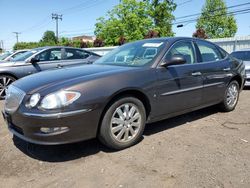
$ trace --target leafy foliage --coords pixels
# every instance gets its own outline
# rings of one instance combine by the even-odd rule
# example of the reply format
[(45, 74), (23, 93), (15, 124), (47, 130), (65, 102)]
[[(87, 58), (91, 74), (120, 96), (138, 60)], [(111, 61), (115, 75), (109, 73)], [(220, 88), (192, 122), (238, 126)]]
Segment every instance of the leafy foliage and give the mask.
[(103, 47), (104, 45), (104, 43), (102, 39), (98, 38), (97, 37), (94, 41), (93, 46), (96, 47)]
[(223, 0), (206, 0), (206, 2), (202, 9), (202, 13), (197, 22), (196, 27), (197, 29), (201, 28), (205, 30), (209, 38), (218, 38), (229, 37), (233, 37), (237, 31), (237, 25), (233, 15), (228, 14), (226, 4)]
[(149, 30), (145, 37), (143, 38), (154, 38), (159, 37), (159, 32), (155, 30)]
[(159, 36), (173, 36), (174, 34), (172, 30), (172, 22), (174, 19), (174, 17), (172, 13), (176, 8), (176, 4), (172, 1), (174, 0), (152, 0), (150, 7), (150, 16), (153, 18), (154, 22), (154, 29), (159, 32)]
[[(67, 38), (61, 38), (56, 44), (52, 36), (51, 40), (47, 40), (51, 37), (45, 37), (44, 39), (45, 34), (44, 34), (42, 39), (38, 42), (20, 42), (15, 44), (13, 48), (15, 50), (25, 49), (29, 49), (46, 46), (53, 46), (57, 45), (62, 46), (68, 46), (80, 48), (86, 48), (93, 47), (93, 43), (87, 42), (88, 43), (78, 40), (73, 40), (73, 41)], [(46, 36), (48, 36), (47, 33)]]
[(104, 40), (105, 45), (120, 45), (126, 42), (142, 39), (147, 35), (148, 31), (152, 30), (156, 30), (160, 36), (172, 36), (173, 34), (172, 30), (171, 23), (174, 18), (172, 12), (176, 6), (172, 0), (146, 0), (142, 1), (132, 0), (122, 0), (120, 4), (116, 6), (110, 11), (107, 13), (106, 18), (104, 17), (98, 18), (97, 21), (95, 31), (96, 36)]
[(41, 40), (41, 42), (48, 43), (52, 43), (56, 44), (57, 40), (57, 39), (54, 32), (52, 31), (46, 31), (43, 36)]
[(208, 37), (206, 34), (205, 30), (201, 28), (200, 28), (196, 30), (197, 31), (193, 33), (193, 37), (204, 39), (207, 39)]

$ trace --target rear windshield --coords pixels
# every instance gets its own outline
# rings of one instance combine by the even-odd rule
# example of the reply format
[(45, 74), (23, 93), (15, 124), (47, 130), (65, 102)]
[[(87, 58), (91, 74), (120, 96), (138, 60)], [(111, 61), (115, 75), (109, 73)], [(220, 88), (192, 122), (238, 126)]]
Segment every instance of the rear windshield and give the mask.
[(236, 58), (244, 61), (250, 61), (250, 51), (239, 51), (237, 52), (233, 52), (231, 55)]

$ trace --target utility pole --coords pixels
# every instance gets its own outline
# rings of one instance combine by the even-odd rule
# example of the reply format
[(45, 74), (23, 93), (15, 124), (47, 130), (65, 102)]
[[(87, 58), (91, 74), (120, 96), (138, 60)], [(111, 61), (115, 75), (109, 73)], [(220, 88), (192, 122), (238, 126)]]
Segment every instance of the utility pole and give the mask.
[(17, 43), (19, 42), (18, 37), (19, 34), (22, 34), (19, 32), (12, 32), (16, 35), (16, 39)]
[(52, 12), (52, 20), (55, 19), (56, 21), (56, 32), (57, 42), (59, 38), (58, 33), (58, 20), (60, 19), (62, 22), (62, 15), (56, 14), (57, 13), (53, 14)]
[(5, 41), (1, 40), (1, 47), (3, 51), (4, 49), (4, 42)]

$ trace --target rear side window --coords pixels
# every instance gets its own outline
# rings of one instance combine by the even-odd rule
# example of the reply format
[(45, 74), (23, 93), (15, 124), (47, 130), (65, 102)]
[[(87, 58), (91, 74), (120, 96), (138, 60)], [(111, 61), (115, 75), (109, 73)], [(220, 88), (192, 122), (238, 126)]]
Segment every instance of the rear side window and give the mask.
[(90, 54), (82, 50), (74, 49), (65, 49), (65, 54), (66, 52), (65, 57), (65, 59), (71, 60), (72, 59), (85, 59), (89, 57), (90, 55)]
[(246, 61), (250, 61), (250, 51), (240, 51), (236, 52), (233, 52), (231, 55), (236, 58), (240, 60)]
[(197, 41), (196, 43), (201, 54), (202, 62), (206, 62), (219, 61), (223, 58), (217, 47), (215, 45), (205, 42), (201, 41)]

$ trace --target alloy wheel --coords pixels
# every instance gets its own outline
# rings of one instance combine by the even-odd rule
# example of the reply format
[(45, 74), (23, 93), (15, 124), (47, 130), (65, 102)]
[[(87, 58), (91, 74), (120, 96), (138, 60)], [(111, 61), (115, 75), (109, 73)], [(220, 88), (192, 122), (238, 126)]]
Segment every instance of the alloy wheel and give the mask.
[(237, 85), (233, 83), (234, 84), (232, 84), (228, 87), (226, 96), (227, 98), (226, 97), (226, 102), (229, 107), (234, 107), (236, 104), (238, 99), (238, 95), (239, 93)]
[(11, 83), (15, 81), (15, 79), (9, 76), (1, 76), (0, 79), (0, 98), (3, 99), (4, 99), (6, 95), (6, 91), (8, 87)]
[(131, 103), (127, 103), (120, 105), (114, 112), (112, 116), (110, 125), (111, 129), (111, 134), (114, 139), (119, 142), (128, 142), (135, 138), (139, 131), (140, 127), (142, 124), (142, 116), (138, 108), (135, 104)]

